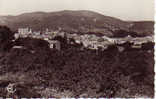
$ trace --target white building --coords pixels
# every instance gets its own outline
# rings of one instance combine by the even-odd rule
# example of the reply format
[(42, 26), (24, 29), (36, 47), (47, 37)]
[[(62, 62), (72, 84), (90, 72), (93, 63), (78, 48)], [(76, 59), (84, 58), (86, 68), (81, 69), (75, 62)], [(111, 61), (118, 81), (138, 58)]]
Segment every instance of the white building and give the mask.
[(142, 46), (142, 42), (134, 42), (134, 45), (133, 43), (132, 48), (141, 48)]
[(29, 28), (19, 28), (18, 31), (18, 33), (23, 34), (25, 34), (29, 33)]
[(14, 34), (15, 39), (17, 39), (21, 36), (17, 33)]
[(19, 36), (22, 37), (26, 37), (33, 32), (32, 31), (32, 30), (28, 28), (19, 28), (18, 31)]
[(59, 41), (55, 40), (50, 40), (52, 41), (48, 41), (50, 45), (50, 48), (54, 48), (58, 50), (62, 49), (61, 48), (61, 45)]

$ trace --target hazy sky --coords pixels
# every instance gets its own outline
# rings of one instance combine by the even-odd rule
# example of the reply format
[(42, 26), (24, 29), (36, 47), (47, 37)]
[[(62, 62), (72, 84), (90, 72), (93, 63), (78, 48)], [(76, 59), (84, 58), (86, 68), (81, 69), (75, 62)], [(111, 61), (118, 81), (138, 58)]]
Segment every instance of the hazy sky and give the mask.
[(110, 16), (117, 17), (124, 20), (154, 20), (154, 0), (0, 0), (0, 15), (15, 15), (27, 12), (42, 11), (53, 12), (51, 11), (70, 10), (89, 10), (94, 11)]

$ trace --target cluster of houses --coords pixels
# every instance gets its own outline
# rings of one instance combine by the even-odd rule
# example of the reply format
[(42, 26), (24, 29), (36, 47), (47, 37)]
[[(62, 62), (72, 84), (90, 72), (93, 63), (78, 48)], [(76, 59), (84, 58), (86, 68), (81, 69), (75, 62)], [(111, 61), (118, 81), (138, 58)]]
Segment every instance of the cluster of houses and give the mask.
[[(128, 42), (133, 43), (132, 47), (137, 48), (141, 48), (142, 44), (148, 42), (154, 42), (154, 37), (149, 36), (145, 37), (142, 37), (134, 38), (129, 35), (127, 37), (123, 38), (112, 38), (105, 36), (100, 37), (93, 34), (85, 34), (81, 35), (76, 33), (67, 33), (59, 31), (54, 31), (47, 29), (44, 31), (43, 32), (39, 31), (32, 31), (32, 29), (28, 28), (19, 28), (18, 31), (19, 32), (15, 34), (15, 39), (29, 37), (33, 38), (42, 39), (48, 41), (50, 45), (50, 48), (55, 48), (59, 50), (61, 49), (60, 42), (52, 39), (57, 36), (65, 37), (66, 35), (67, 40), (74, 39), (76, 43), (81, 44), (86, 48), (98, 50), (100, 48), (102, 48), (104, 51), (109, 45), (118, 44), (125, 44), (123, 43)], [(124, 48), (118, 48), (122, 50)], [(69, 43), (71, 43), (70, 41)]]
[(120, 38), (112, 38), (105, 36), (100, 37), (93, 34), (88, 35), (88, 34), (81, 35), (75, 34), (69, 34), (69, 37), (67, 38), (74, 38), (74, 40), (78, 43), (82, 43), (84, 47), (91, 49), (95, 49), (96, 50), (100, 48), (104, 49), (103, 50), (107, 49), (109, 45), (121, 45), (127, 42), (132, 43), (132, 46), (130, 47), (135, 48), (141, 48), (143, 43), (152, 42), (154, 42), (154, 37), (150, 36), (144, 37), (135, 37), (137, 38), (131, 37), (129, 34), (128, 36), (123, 38), (124, 37)]
[(26, 38), (27, 37), (39, 39), (46, 40), (48, 43), (49, 41), (49, 47), (51, 48), (55, 48), (59, 50), (61, 49), (60, 42), (56, 40), (53, 40), (53, 38), (57, 36), (61, 36), (64, 37), (65, 35), (65, 33), (64, 32), (54, 31), (49, 31), (49, 29), (47, 29), (44, 31), (43, 32), (39, 31), (32, 31), (32, 29), (28, 28), (19, 28), (18, 31), (18, 33), (15, 33), (15, 39), (22, 38)]

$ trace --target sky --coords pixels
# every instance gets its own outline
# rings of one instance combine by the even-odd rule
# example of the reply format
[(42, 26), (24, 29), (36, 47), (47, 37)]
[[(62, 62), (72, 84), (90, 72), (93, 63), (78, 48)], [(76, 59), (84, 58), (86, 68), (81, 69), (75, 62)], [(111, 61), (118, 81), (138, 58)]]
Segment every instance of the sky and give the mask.
[(154, 20), (154, 0), (0, 0), (0, 15), (18, 15), (23, 13), (39, 11), (51, 12), (55, 11), (68, 10), (88, 10), (98, 12), (104, 15), (120, 18), (120, 19), (125, 20), (139, 21), (142, 20)]

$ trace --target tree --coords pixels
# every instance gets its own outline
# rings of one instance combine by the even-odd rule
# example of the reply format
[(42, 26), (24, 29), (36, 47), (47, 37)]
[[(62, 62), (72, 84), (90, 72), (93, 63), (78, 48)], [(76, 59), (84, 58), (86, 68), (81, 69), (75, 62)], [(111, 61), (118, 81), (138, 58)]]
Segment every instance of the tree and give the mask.
[(28, 49), (33, 50), (37, 50), (37, 51), (41, 49), (43, 50), (44, 49), (48, 50), (49, 48), (49, 43), (47, 41), (39, 39), (29, 38), (20, 38), (16, 40), (14, 44), (15, 45), (19, 46), (23, 46)]
[(60, 42), (61, 44), (61, 49), (67, 49), (68, 48), (67, 39), (66, 37), (58, 36), (57, 36), (52, 40), (56, 40)]
[(123, 30), (116, 30), (114, 33), (114, 37), (120, 37), (118, 38), (123, 37), (129, 36), (128, 35), (129, 33), (127, 31)]
[(142, 49), (145, 50), (154, 50), (155, 43), (151, 42), (147, 42), (142, 44)]
[(0, 45), (1, 43), (0, 49), (4, 51), (5, 50), (9, 50), (10, 49), (12, 45), (12, 41), (14, 38), (14, 34), (8, 27), (4, 26), (0, 26)]

